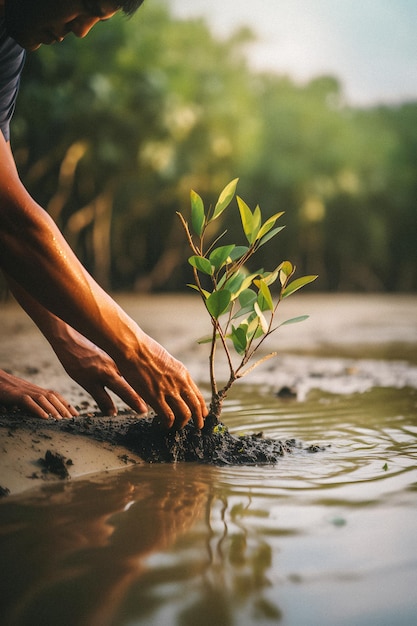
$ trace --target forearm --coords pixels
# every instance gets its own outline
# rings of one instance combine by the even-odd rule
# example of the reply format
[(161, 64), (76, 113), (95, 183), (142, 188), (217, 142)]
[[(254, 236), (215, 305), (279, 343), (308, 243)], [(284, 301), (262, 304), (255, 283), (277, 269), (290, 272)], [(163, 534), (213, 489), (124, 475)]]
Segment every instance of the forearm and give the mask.
[(56, 353), (59, 354), (62, 348), (68, 349), (74, 341), (77, 341), (80, 337), (79, 333), (74, 329), (40, 304), (25, 291), (16, 281), (6, 274), (4, 274), (10, 290), (16, 300), (34, 322), (48, 341)]
[(17, 301), (33, 320), (49, 342), (68, 375), (93, 396), (102, 412), (107, 415), (117, 413), (117, 408), (108, 392), (112, 391), (129, 406), (140, 414), (148, 411), (146, 404), (142, 399), (121, 375), (114, 361), (103, 351), (59, 318), (50, 312), (37, 302), (19, 285), (11, 277), (6, 276), (10, 288)]
[(43, 307), (67, 323), (102, 348), (114, 358), (126, 357), (126, 350), (130, 345), (132, 352), (137, 352), (139, 348), (138, 343), (139, 329), (111, 298), (99, 287), (82, 266), (49, 216), (28, 195), (25, 191), (21, 192), (21, 203), (13, 205), (3, 206), (0, 219), (0, 262), (7, 274)]

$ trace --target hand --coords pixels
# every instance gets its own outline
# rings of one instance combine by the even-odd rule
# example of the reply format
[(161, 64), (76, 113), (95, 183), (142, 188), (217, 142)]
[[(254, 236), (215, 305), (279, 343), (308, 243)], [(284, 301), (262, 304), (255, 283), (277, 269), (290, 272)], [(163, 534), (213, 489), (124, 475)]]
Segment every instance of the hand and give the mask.
[[(33, 282), (20, 283), (6, 271), (6, 277), (14, 295), (48, 340), (68, 374), (88, 392), (93, 396), (103, 413), (117, 413), (116, 408), (106, 388), (114, 392), (129, 406), (140, 413), (148, 412), (147, 403), (158, 414), (163, 426), (181, 428), (192, 418), (197, 428), (202, 429), (207, 411), (203, 397), (184, 365), (175, 359), (155, 341), (145, 334), (133, 320), (93, 280), (79, 263), (58, 232), (52, 236), (48, 229), (56, 228), (49, 222), (44, 234), (47, 241), (59, 241), (63, 252), (57, 257), (52, 255), (49, 266), (43, 268), (47, 279), (59, 278), (56, 289), (42, 290), (42, 295), (52, 292), (53, 296), (37, 300), (32, 293)], [(45, 249), (41, 257), (45, 261)], [(67, 297), (62, 300), (58, 293)], [(18, 260), (27, 258), (22, 254)], [(62, 268), (62, 259), (67, 259)], [(27, 271), (22, 274), (27, 278)]]
[(6, 406), (17, 408), (41, 418), (46, 419), (50, 417), (57, 419), (66, 418), (70, 418), (78, 415), (77, 410), (65, 401), (63, 397), (55, 391), (49, 390), (45, 390), (38, 386), (0, 370), (0, 404)]
[(95, 400), (102, 413), (106, 415), (117, 415), (117, 409), (106, 388), (113, 392), (131, 408), (141, 414), (148, 412), (148, 407), (141, 397), (136, 393), (120, 373), (116, 365), (110, 356), (87, 339), (72, 329), (68, 329), (72, 334), (65, 343), (54, 344), (54, 349), (58, 357), (69, 376), (84, 388)]
[(118, 364), (124, 376), (154, 410), (158, 416), (163, 426), (170, 428), (174, 427), (180, 429), (192, 418), (197, 429), (201, 429), (204, 425), (204, 419), (207, 414), (206, 404), (202, 395), (185, 366), (169, 354), (160, 344), (141, 331), (138, 338), (140, 341), (136, 353), (124, 359), (118, 359)]

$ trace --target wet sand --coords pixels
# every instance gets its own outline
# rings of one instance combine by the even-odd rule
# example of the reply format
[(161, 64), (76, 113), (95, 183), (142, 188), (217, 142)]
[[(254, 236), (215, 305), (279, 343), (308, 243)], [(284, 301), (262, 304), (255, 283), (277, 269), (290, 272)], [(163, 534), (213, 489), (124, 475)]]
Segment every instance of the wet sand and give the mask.
[[(246, 380), (256, 384), (269, 385), (275, 392), (285, 386), (294, 387), (299, 401), (308, 400), (308, 392), (315, 387), (333, 393), (361, 393), (373, 387), (417, 387), (417, 296), (348, 295), (322, 296), (300, 294), (281, 305), (280, 321), (308, 313), (311, 318), (301, 324), (287, 326), (273, 336), (267, 347), (278, 352), (278, 356), (256, 370)], [(117, 401), (121, 413), (117, 418), (97, 417), (94, 401), (66, 375), (49, 346), (36, 328), (15, 303), (0, 304), (0, 367), (43, 387), (55, 389), (81, 410), (80, 418), (58, 422), (28, 417), (5, 411), (0, 412), (0, 487), (7, 493), (14, 494), (40, 485), (44, 481), (73, 479), (87, 474), (113, 470), (141, 461), (139, 457), (117, 444), (115, 434), (138, 418)], [(117, 298), (130, 315), (150, 334), (187, 365), (196, 381), (207, 391), (208, 373), (208, 345), (196, 345), (196, 339), (209, 333), (210, 327), (198, 298), (193, 294), (184, 296), (171, 295), (151, 296), (121, 296)], [(48, 450), (57, 461), (57, 467), (45, 460)], [(224, 374), (224, 364), (219, 365), (219, 378)]]

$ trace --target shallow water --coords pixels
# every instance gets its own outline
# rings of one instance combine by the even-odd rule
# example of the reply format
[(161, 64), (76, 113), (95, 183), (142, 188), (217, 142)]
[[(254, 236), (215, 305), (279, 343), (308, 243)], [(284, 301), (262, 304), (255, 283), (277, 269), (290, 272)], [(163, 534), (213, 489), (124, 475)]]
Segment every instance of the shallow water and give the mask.
[(182, 626), (275, 624), (292, 625), (411, 626), (417, 619), (417, 391), (413, 389), (374, 389), (365, 393), (341, 396), (312, 391), (305, 402), (279, 400), (268, 386), (241, 386), (235, 389), (225, 406), (224, 420), (233, 432), (262, 432), (269, 437), (296, 439), (329, 446), (315, 455), (299, 449), (272, 467), (208, 467), (191, 464), (139, 466), (87, 479), (50, 485), (39, 490), (0, 501), (0, 586), (0, 613), (2, 625), (119, 626)]

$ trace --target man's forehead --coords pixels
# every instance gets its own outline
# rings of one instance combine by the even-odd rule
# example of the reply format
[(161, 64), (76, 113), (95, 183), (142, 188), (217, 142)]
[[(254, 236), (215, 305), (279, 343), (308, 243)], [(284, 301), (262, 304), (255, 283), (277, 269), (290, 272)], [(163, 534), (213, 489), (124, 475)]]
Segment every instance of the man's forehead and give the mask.
[(82, 0), (83, 7), (88, 11), (88, 13), (97, 17), (104, 17), (110, 13), (112, 13), (116, 11), (120, 8), (120, 4), (118, 2), (111, 0)]

